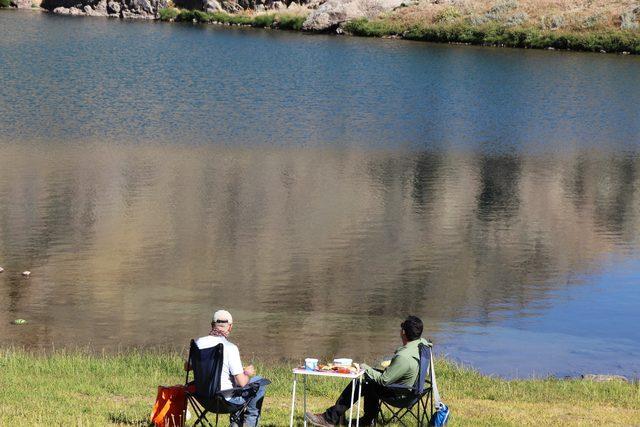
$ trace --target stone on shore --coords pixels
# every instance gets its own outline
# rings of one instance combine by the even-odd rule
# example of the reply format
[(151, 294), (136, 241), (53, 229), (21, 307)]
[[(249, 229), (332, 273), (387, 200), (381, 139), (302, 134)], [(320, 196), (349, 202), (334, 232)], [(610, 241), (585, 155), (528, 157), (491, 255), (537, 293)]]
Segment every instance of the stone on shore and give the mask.
[(270, 9), (275, 10), (281, 10), (286, 9), (286, 5), (282, 2), (280, 1), (276, 1), (270, 4)]
[(94, 6), (97, 8), (94, 8), (88, 5), (85, 5), (83, 9), (86, 15), (91, 16), (107, 16), (106, 5), (105, 5), (104, 9), (98, 8), (97, 9), (98, 5)]
[(63, 7), (57, 7), (53, 9), (53, 13), (63, 15), (69, 15), (70, 13), (70, 12), (69, 8)]
[(108, 15), (107, 8), (107, 1), (105, 0), (100, 0), (99, 2), (94, 5), (90, 6), (91, 5), (85, 5), (83, 9), (87, 15), (92, 16), (106, 16)]
[(115, 15), (119, 16), (122, 8), (120, 3), (114, 0), (109, 0), (107, 3), (107, 13), (110, 15)]
[(214, 12), (221, 11), (222, 7), (220, 3), (216, 0), (204, 0), (203, 3), (203, 9), (207, 12)]
[(318, 31), (325, 31), (333, 29), (345, 22), (360, 18), (373, 18), (384, 12), (399, 6), (403, 0), (349, 0), (345, 1), (339, 0), (328, 0), (310, 14), (303, 24), (303, 30)]
[(11, 5), (19, 9), (30, 9), (32, 6), (32, 0), (11, 0)]
[[(159, 10), (168, 6), (168, 0), (43, 0), (42, 7), (53, 12), (58, 14), (69, 15), (106, 16), (126, 18), (156, 19)], [(207, 0), (213, 4), (217, 0)]]

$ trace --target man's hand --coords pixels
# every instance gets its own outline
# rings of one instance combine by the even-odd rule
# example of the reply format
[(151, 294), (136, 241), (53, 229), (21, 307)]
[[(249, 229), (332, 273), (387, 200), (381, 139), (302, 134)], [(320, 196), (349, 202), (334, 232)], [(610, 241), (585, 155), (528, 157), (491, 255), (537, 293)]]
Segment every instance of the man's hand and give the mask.
[(235, 381), (235, 385), (238, 387), (243, 387), (247, 385), (252, 377), (255, 376), (255, 369), (252, 364), (243, 368), (244, 369), (243, 373), (234, 376)]

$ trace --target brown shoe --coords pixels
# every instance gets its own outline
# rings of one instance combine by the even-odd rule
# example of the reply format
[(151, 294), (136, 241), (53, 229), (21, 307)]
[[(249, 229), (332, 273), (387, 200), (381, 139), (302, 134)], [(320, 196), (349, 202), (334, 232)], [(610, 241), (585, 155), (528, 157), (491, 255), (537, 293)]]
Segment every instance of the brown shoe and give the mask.
[(306, 412), (305, 415), (306, 418), (312, 425), (320, 427), (335, 427), (335, 425), (328, 422), (325, 417), (322, 413), (318, 414), (314, 414), (310, 412)]

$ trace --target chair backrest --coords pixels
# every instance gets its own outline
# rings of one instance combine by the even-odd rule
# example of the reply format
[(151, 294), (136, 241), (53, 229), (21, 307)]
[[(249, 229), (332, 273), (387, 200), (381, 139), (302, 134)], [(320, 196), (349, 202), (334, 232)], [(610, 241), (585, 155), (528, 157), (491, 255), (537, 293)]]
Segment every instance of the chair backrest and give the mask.
[(224, 353), (224, 347), (222, 343), (210, 348), (203, 349), (199, 349), (194, 340), (190, 341), (189, 364), (194, 373), (195, 396), (206, 399), (212, 399), (216, 393), (220, 390), (220, 384)]
[(429, 373), (431, 356), (431, 348), (424, 344), (419, 344), (419, 371), (414, 388), (420, 396), (424, 391), (428, 373)]

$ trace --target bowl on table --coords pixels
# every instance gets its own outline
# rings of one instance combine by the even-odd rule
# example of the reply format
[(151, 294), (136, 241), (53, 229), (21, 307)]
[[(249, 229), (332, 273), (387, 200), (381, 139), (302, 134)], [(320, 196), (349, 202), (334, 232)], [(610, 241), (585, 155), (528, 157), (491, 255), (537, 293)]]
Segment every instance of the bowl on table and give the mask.
[(337, 367), (345, 367), (347, 368), (352, 366), (352, 364), (353, 360), (349, 358), (337, 358), (333, 360), (333, 365)]

